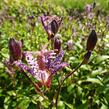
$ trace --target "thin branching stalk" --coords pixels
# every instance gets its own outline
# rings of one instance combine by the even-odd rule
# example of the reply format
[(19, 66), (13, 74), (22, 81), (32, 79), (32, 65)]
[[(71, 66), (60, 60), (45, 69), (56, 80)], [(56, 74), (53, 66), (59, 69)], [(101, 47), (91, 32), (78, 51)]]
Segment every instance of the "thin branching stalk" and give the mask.
[(22, 72), (24, 75), (35, 88), (36, 93), (37, 93), (43, 97), (44, 98), (45, 98), (43, 93), (41, 91), (38, 85), (33, 82), (28, 75), (24, 72)]
[(73, 74), (74, 74), (74, 72), (78, 70), (81, 66), (83, 63), (80, 64), (74, 69), (75, 70), (71, 72), (66, 75), (61, 84), (63, 84), (63, 82)]
[(57, 93), (55, 105), (56, 109), (58, 109), (58, 102), (59, 94), (61, 90), (61, 88), (65, 80), (71, 76), (73, 73), (74, 75), (75, 70), (76, 71), (82, 66), (83, 62), (79, 64), (72, 72), (68, 73), (65, 77), (61, 82), (59, 85)]

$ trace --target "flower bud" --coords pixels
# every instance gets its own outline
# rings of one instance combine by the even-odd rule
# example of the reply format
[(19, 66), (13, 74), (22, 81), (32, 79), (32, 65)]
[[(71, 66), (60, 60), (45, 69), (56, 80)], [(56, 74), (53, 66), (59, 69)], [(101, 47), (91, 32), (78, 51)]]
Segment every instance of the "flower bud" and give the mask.
[(52, 30), (53, 34), (56, 34), (58, 30), (58, 22), (57, 24), (56, 20), (53, 20), (51, 23), (51, 32)]
[(70, 39), (67, 43), (67, 48), (68, 50), (72, 50), (73, 48), (73, 41), (71, 40)]
[(54, 38), (54, 49), (55, 49), (57, 54), (60, 52), (61, 48), (61, 42), (60, 35), (57, 34)]
[(8, 48), (9, 46), (10, 58), (11, 60), (9, 61), (14, 61), (22, 58), (22, 49), (21, 51), (22, 46), (22, 42), (20, 41), (15, 40), (14, 38), (10, 38)]
[(94, 0), (93, 5), (93, 10), (96, 6), (96, 2)]
[(92, 30), (92, 31), (89, 36), (87, 42), (87, 50), (89, 51), (93, 51), (94, 48), (96, 44), (97, 40), (97, 35), (95, 31), (96, 30)]
[(87, 64), (91, 55), (91, 52), (89, 51), (84, 55), (84, 59), (82, 63), (85, 64)]
[(62, 19), (57, 16), (53, 15), (55, 16), (47, 16), (45, 15), (40, 17), (41, 19), (42, 24), (44, 28), (48, 35), (48, 40), (52, 39), (58, 31), (62, 21)]

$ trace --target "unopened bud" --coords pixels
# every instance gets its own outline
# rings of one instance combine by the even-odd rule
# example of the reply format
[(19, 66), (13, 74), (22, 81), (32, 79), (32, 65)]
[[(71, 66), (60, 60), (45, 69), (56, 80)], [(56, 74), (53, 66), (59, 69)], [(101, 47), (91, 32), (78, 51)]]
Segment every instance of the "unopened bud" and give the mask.
[(48, 40), (52, 39), (58, 31), (62, 21), (62, 19), (57, 16), (53, 15), (55, 16), (47, 16), (45, 15), (41, 17), (40, 16), (42, 24), (44, 28), (48, 35)]
[(73, 41), (71, 40), (70, 39), (67, 43), (67, 48), (68, 50), (72, 50), (73, 48)]
[(56, 51), (56, 53), (59, 53), (61, 49), (61, 42), (60, 35), (57, 34), (54, 38), (54, 48)]
[(51, 32), (52, 30), (53, 34), (56, 34), (58, 30), (58, 22), (57, 24), (56, 20), (53, 20), (51, 23)]
[(9, 41), (9, 46), (8, 44), (10, 53), (10, 59), (14, 61), (20, 59), (21, 59), (22, 55), (22, 49), (21, 51), (22, 46), (22, 42), (20, 41), (18, 41), (13, 38), (12, 37)]
[(92, 31), (89, 36), (87, 42), (87, 50), (89, 51), (93, 51), (94, 48), (97, 42), (97, 35), (95, 31), (96, 30), (92, 30)]

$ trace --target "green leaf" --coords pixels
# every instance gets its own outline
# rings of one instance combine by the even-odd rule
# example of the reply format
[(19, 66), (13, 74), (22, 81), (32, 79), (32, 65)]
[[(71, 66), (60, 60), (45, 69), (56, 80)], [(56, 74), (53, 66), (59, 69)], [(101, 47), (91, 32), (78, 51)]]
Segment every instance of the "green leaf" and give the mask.
[(75, 84), (72, 84), (68, 86), (67, 90), (69, 93), (72, 92), (73, 88), (74, 88)]
[(101, 62), (106, 60), (109, 59), (109, 56), (107, 55), (104, 55), (97, 57), (96, 62), (96, 64), (102, 63)]
[(0, 68), (3, 68), (4, 66), (2, 62), (0, 62)]
[(2, 48), (0, 52), (0, 53), (2, 56), (7, 58), (9, 56), (8, 53), (7, 55), (8, 51), (6, 48)]
[(71, 109), (76, 109), (73, 107), (74, 106), (66, 102), (64, 102), (67, 107)]
[(100, 68), (99, 68), (96, 70), (92, 71), (91, 76), (93, 77), (97, 75), (101, 75), (106, 72), (107, 72), (107, 69), (105, 69), (103, 70), (101, 66)]
[(11, 101), (10, 96), (6, 96), (4, 100), (4, 109), (8, 109), (9, 105)]
[(11, 96), (16, 96), (16, 94), (14, 90), (6, 92)]
[(95, 78), (87, 78), (89, 79), (85, 80), (85, 82), (90, 82), (98, 84), (103, 86), (103, 84), (99, 79)]
[(58, 104), (58, 109), (65, 109), (65, 105), (63, 101), (59, 101)]
[(103, 103), (100, 109), (107, 109), (109, 108), (105, 105)]
[(21, 100), (18, 106), (19, 108), (23, 109), (27, 109), (29, 105), (30, 101), (28, 97), (23, 97), (25, 98)]

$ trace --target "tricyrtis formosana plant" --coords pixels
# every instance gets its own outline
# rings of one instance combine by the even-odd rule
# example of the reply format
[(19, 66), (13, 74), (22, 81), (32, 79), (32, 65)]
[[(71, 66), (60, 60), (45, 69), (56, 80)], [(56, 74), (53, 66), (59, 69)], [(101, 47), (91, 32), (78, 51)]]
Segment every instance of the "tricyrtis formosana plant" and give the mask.
[[(23, 51), (23, 47), (25, 43), (24, 44), (22, 40), (20, 41), (19, 41), (14, 38), (10, 38), (8, 44), (10, 56), (4, 63), (4, 64), (7, 68), (8, 73), (13, 77), (16, 72), (16, 71), (20, 71), (30, 82), (35, 88), (36, 93), (37, 93), (45, 99), (49, 100), (49, 98), (45, 97), (47, 90), (45, 93), (44, 89), (49, 89), (49, 92), (52, 87), (52, 80), (57, 78), (54, 77), (59, 74), (58, 73), (66, 67), (70, 67), (68, 62), (64, 62), (63, 60), (65, 52), (62, 47), (61, 44), (62, 44), (61, 35), (57, 33), (62, 22), (62, 19), (55, 15), (51, 16), (44, 15), (40, 17), (40, 20), (48, 36), (48, 44), (43, 45), (43, 46), (40, 51)], [(61, 77), (58, 78), (57, 90), (53, 92), (57, 94), (56, 95), (52, 100), (54, 100), (48, 104), (52, 107), (54, 106), (57, 108), (58, 105), (59, 93), (61, 93), (61, 88), (65, 80), (74, 74), (74, 72), (78, 70), (82, 64), (87, 64), (93, 50), (96, 44), (97, 40), (97, 35), (95, 31), (93, 29), (89, 35), (86, 46), (86, 54), (85, 54), (82, 62), (74, 69), (70, 72), (68, 73), (62, 72), (64, 73), (60, 75)], [(35, 81), (30, 78), (30, 74), (31, 75), (37, 80)], [(72, 45), (67, 44), (67, 48), (68, 47)]]

